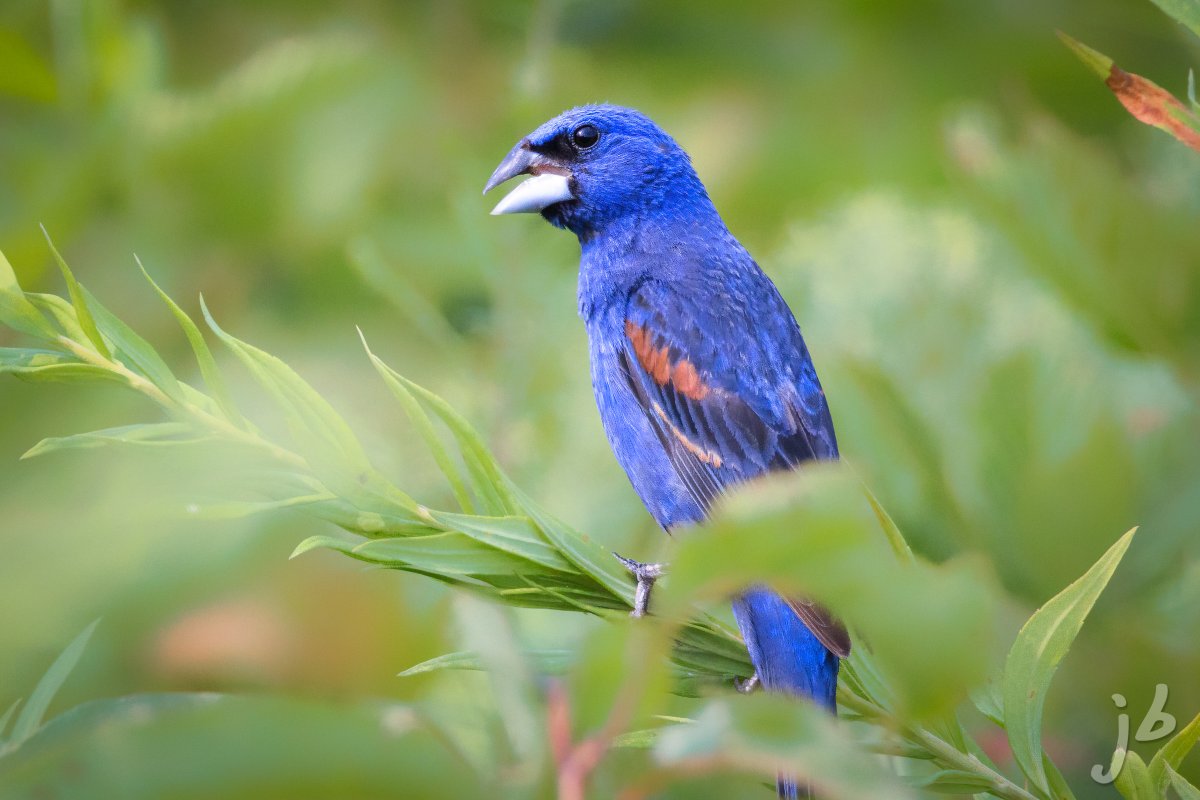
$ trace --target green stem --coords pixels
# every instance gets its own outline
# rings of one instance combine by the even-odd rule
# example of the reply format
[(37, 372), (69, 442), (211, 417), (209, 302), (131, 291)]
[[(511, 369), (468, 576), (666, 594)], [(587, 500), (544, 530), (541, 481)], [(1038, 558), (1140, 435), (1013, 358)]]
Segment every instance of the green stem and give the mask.
[(253, 433), (238, 427), (226, 419), (211, 413), (191, 403), (175, 401), (149, 380), (127, 368), (124, 364), (104, 357), (93, 349), (64, 336), (59, 336), (55, 341), (81, 360), (120, 375), (130, 386), (170, 412), (187, 416), (195, 422), (227, 439), (256, 447), (267, 451), (274, 457), (292, 467), (311, 472), (311, 468), (304, 458)]
[(938, 736), (919, 726), (905, 724), (891, 718), (884, 709), (874, 703), (851, 692), (843, 692), (838, 698), (840, 704), (868, 718), (887, 719), (895, 723), (903, 736), (932, 754), (946, 767), (978, 775), (988, 781), (990, 785), (987, 791), (994, 796), (1011, 800), (1043, 800), (980, 761), (975, 755), (962, 752)]

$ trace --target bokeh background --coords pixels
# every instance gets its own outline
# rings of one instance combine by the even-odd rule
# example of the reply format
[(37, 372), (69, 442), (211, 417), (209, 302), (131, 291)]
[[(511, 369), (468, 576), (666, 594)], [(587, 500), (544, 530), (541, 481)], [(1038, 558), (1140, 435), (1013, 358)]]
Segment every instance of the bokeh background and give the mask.
[[(1027, 614), (1084, 571), (1124, 530), (1140, 524), (1138, 538), (1072, 651), (1049, 698), (1047, 745), (1082, 798), (1116, 796), (1086, 778), (1092, 763), (1106, 763), (1117, 732), (1111, 693), (1127, 696), (1135, 727), (1159, 682), (1171, 687), (1167, 709), (1183, 722), (1200, 710), (1200, 156), (1131, 118), (1053, 35), (1060, 28), (1181, 95), (1200, 48), (1149, 2), (638, 2), (238, 3), (7, 0), (0, 8), (0, 246), (29, 290), (62, 291), (39, 225), (44, 224), (83, 281), (187, 374), (188, 344), (137, 273), (133, 255), (190, 311), (201, 292), (223, 327), (287, 360), (342, 411), (398, 486), (433, 506), (448, 498), (429, 458), (363, 357), (355, 324), (392, 366), (447, 398), (481, 430), (520, 486), (557, 514), (623, 553), (653, 555), (659, 535), (609, 454), (591, 401), (584, 333), (575, 315), (576, 242), (533, 217), (493, 219), (479, 189), (512, 142), (561, 109), (592, 100), (634, 105), (661, 122), (688, 150), (727, 222), (779, 285), (800, 320), (826, 386), (844, 452), (927, 558), (982, 553), (1005, 590), (1007, 628), (997, 631), (997, 659)], [(395, 678), (397, 671), (461, 644), (449, 592), (423, 577), (364, 570), (330, 552), (287, 561), (293, 545), (324, 527), (299, 515), (228, 521), (189, 518), (187, 505), (221, 493), (202, 455), (187, 458), (102, 449), (18, 460), (40, 438), (144, 420), (149, 409), (115, 388), (7, 381), (0, 388), (0, 703), (27, 693), (62, 646), (97, 615), (104, 621), (54, 710), (94, 698), (165, 689), (206, 689), (353, 702), (364, 697), (471, 704), (469, 678)], [(517, 614), (519, 635), (536, 644), (576, 641), (588, 624), (577, 615)]]

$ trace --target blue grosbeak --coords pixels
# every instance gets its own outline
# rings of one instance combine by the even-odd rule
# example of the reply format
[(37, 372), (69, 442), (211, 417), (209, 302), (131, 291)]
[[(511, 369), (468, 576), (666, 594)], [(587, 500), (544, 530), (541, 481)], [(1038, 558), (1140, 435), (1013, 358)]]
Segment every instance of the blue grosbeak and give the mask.
[[(523, 138), (495, 170), (484, 192), (522, 173), (532, 175), (504, 198), (492, 213), (540, 212), (549, 223), (577, 234), (581, 249), (578, 293), (579, 313), (586, 324), (595, 397), (612, 450), (650, 513), (667, 532), (704, 520), (717, 497), (728, 488), (771, 471), (792, 469), (808, 459), (837, 459), (838, 451), (828, 405), (798, 325), (778, 290), (724, 224), (682, 148), (646, 116), (634, 110), (610, 105), (589, 105), (566, 111)], [(759, 680), (766, 690), (805, 696), (833, 711), (839, 660), (849, 654), (849, 639), (843, 627), (820, 606), (753, 585), (734, 598), (733, 609)], [(660, 566), (623, 560), (638, 579), (636, 615), (642, 613)], [(794, 798), (801, 790), (793, 779), (780, 777), (779, 795)]]

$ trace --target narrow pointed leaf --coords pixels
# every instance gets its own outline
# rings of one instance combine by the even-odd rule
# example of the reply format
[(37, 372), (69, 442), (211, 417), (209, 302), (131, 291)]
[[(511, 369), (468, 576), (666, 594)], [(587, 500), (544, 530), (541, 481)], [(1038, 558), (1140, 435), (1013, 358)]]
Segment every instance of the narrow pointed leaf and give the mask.
[(1057, 766), (1051, 761), (1050, 756), (1043, 754), (1043, 766), (1046, 773), (1050, 791), (1050, 797), (1054, 800), (1075, 800), (1075, 796)]
[(659, 734), (653, 751), (659, 764), (683, 768), (701, 766), (713, 759), (743, 771), (756, 773), (773, 782), (777, 772), (791, 770), (812, 782), (813, 793), (821, 797), (884, 798), (895, 800), (912, 797), (912, 793), (893, 775), (883, 770), (875, 757), (863, 751), (831, 717), (814, 706), (760, 693), (732, 700), (727, 698), (710, 701), (700, 708), (693, 723), (667, 726)]
[(449, 483), (461, 510), (471, 514), (475, 513), (475, 507), (467, 490), (461, 472), (434, 429), (430, 419), (420, 404), (406, 386), (399, 375), (389, 367), (371, 351), (361, 330), (359, 334), (370, 361), (389, 389), (400, 403), (409, 419), (415, 426), (434, 458), (439, 468)]
[(615, 597), (632, 607), (634, 582), (609, 550), (593, 540), (586, 534), (580, 533), (544, 510), (512, 484), (507, 484), (509, 493), (545, 536), (547, 541), (584, 573), (595, 580)]
[(662, 729), (651, 728), (626, 732), (613, 738), (609, 747), (625, 749), (649, 749), (654, 747)]
[(243, 420), (230, 395), (214, 358), (199, 328), (191, 318), (151, 277), (139, 259), (135, 258), (138, 266), (147, 281), (172, 312), (190, 344), (205, 383), (227, 419), (237, 425), (242, 425)]
[(44, 226), (42, 230), (47, 242), (64, 278), (72, 304), (75, 309), (78, 322), (80, 327), (99, 355), (107, 359), (111, 358), (111, 352), (102, 337), (89, 308), (81, 286), (76, 280), (71, 270), (55, 246)]
[(1051, 681), (1096, 600), (1108, 582), (1128, 547), (1135, 531), (1131, 530), (1119, 539), (1084, 575), (1042, 606), (1024, 625), (1006, 659), (1002, 689), (1004, 715), (1009, 741), (1018, 765), (1034, 785), (1048, 793), (1049, 787), (1043, 760), (1041, 736), (1043, 707)]
[(295, 507), (309, 507), (336, 499), (334, 495), (328, 493), (290, 497), (271, 501), (251, 502), (228, 502), (194, 507), (192, 515), (201, 519), (224, 520), (244, 518)]
[(935, 773), (931, 775), (918, 777), (910, 780), (910, 786), (930, 792), (945, 794), (960, 794), (965, 795), (983, 793), (993, 787), (993, 783), (986, 776), (961, 770), (947, 769)]
[(1127, 72), (1120, 68), (1109, 58), (1060, 31), (1059, 38), (1091, 69), (1103, 78), (1108, 87), (1132, 116), (1144, 123), (1163, 130), (1194, 150), (1200, 151), (1200, 118), (1180, 101), (1168, 92), (1142, 76)]
[(1003, 700), (1001, 692), (1001, 680), (989, 678), (986, 684), (975, 688), (970, 693), (970, 698), (977, 710), (994, 723), (1000, 727), (1004, 727), (1003, 714)]
[(1122, 769), (1117, 775), (1113, 785), (1126, 800), (1159, 800), (1163, 795), (1155, 790), (1147, 766), (1137, 753), (1133, 751), (1127, 751)]
[(863, 491), (879, 521), (880, 526), (893, 550), (901, 561), (912, 563), (915, 559), (913, 553), (905, 538), (890, 515), (870, 490), (863, 484)]
[(1168, 765), (1165, 769), (1165, 773), (1170, 782), (1171, 787), (1181, 800), (1200, 800), (1200, 790), (1188, 781), (1172, 768)]
[(545, 568), (484, 545), (457, 531), (423, 536), (400, 537), (371, 540), (355, 546), (350, 554), (363, 560), (387, 566), (411, 566), (427, 572), (447, 573), (456, 575), (537, 574), (546, 572)]
[(1160, 9), (1178, 23), (1188, 28), (1194, 34), (1200, 38), (1200, 3), (1195, 0), (1152, 0)]
[(434, 520), (450, 529), (457, 530), (481, 542), (551, 569), (567, 572), (572, 570), (572, 565), (553, 547), (543, 539), (538, 530), (527, 517), (486, 517), (431, 511), (430, 515)]
[[(411, 677), (416, 675), (449, 670), (465, 670), (476, 671), (485, 669), (476, 653), (463, 651), (445, 654), (425, 661), (415, 665), (398, 674), (399, 677)], [(572, 651), (563, 649), (525, 650), (525, 659), (541, 674), (564, 674), (575, 656)]]
[(18, 745), (34, 733), (41, 724), (46, 711), (55, 695), (77, 663), (98, 623), (98, 619), (87, 626), (62, 652), (40, 680), (17, 718), (9, 741), (10, 745)]
[(174, 402), (180, 404), (184, 401), (179, 383), (166, 363), (149, 343), (110, 311), (86, 288), (81, 287), (80, 290), (102, 335), (112, 344), (115, 351), (114, 357), (149, 380)]
[(106, 380), (126, 384), (126, 380), (118, 374), (99, 366), (82, 362), (71, 355), (59, 351), (30, 348), (0, 348), (0, 374), (11, 374), (20, 379), (32, 382), (49, 381), (58, 381), (62, 382), (92, 380)]
[(178, 693), (160, 692), (89, 701), (52, 719), (18, 750), (0, 759), (0, 795), (7, 800), (144, 800), (218, 798), (225, 800), (327, 800), (335, 798), (480, 798), (490, 796), (472, 762), (460, 757), (454, 737), (432, 732), (428, 710), (392, 701), (309, 698), (263, 694), (225, 695), (210, 692)]
[(0, 749), (5, 744), (5, 734), (8, 724), (21, 702), (21, 697), (14, 701), (0, 718)]
[(66, 436), (44, 439), (20, 457), (25, 459), (55, 451), (69, 449), (86, 449), (115, 444), (156, 447), (190, 445), (205, 441), (210, 441), (212, 437), (198, 432), (189, 424), (169, 422), (122, 426)]
[(352, 549), (353, 544), (337, 537), (325, 535), (315, 535), (307, 538), (298, 544), (289, 556), (289, 561), (313, 550), (324, 549), (330, 549), (340, 552), (347, 553)]
[[(289, 429), (312, 467), (322, 471), (321, 479), (335, 478), (344, 489), (369, 480), (374, 473), (360, 444), (347, 423), (316, 391), (282, 360), (227, 333), (216, 323), (201, 298), (202, 312), (211, 329), (243, 363), (263, 388), (270, 393), (283, 413)], [(327, 465), (337, 465), (332, 469), (321, 469)]]
[(37, 309), (48, 317), (56, 325), (63, 335), (74, 341), (81, 342), (86, 340), (86, 336), (79, 324), (75, 310), (69, 301), (57, 295), (37, 293), (26, 293), (26, 297)]
[(1101, 78), (1107, 80), (1114, 63), (1110, 58), (1061, 31), (1057, 31), (1058, 37), (1085, 65)]
[(1152, 779), (1157, 787), (1164, 787), (1166, 780), (1166, 769), (1171, 768), (1178, 768), (1184, 759), (1200, 739), (1200, 712), (1185, 727), (1180, 730), (1152, 757), (1149, 767)]
[(27, 298), (19, 285), (14, 271), (4, 254), (0, 251), (0, 324), (39, 338), (52, 338), (56, 335), (53, 326)]
[(416, 397), (429, 406), (453, 434), (463, 454), (464, 462), (473, 473), (475, 488), (490, 493), (493, 500), (489, 513), (493, 515), (508, 515), (520, 513), (520, 507), (513, 496), (508, 481), (480, 435), (469, 423), (442, 398), (393, 371), (393, 376)]

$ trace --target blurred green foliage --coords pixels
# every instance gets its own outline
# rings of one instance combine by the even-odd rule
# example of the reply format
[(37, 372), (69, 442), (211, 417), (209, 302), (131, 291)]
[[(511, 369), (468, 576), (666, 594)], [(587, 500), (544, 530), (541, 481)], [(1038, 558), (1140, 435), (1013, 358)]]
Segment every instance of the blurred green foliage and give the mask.
[[(1046, 710), (1044, 743), (1080, 797), (1112, 796), (1085, 777), (1114, 747), (1117, 692), (1137, 716), (1163, 682), (1181, 724), (1200, 708), (1200, 419), (1199, 162), (1186, 148), (1132, 120), (1052, 36), (1061, 27), (1180, 95), (1197, 42), (1148, 3), (774, 3), (609, 3), (263, 4), (13, 0), (0, 7), (0, 244), (28, 290), (62, 292), (37, 224), (44, 223), (90, 289), (153, 344), (182, 379), (199, 381), (186, 341), (137, 271), (132, 252), (194, 317), (200, 291), (224, 327), (286, 359), (351, 420), (372, 461), (415, 497), (452, 505), (433, 461), (361, 354), (355, 323), (389, 364), (441, 394), (478, 427), (507, 470), (531, 497), (611, 549), (652, 557), (663, 544), (610, 456), (592, 406), (582, 330), (574, 316), (574, 243), (535, 220), (491, 222), (478, 192), (495, 162), (521, 134), (568, 105), (603, 99), (642, 107), (686, 146), (727, 221), (778, 283), (800, 320), (829, 394), (844, 451), (920, 553), (937, 561), (975, 553), (1003, 588), (992, 665), (1030, 611), (1086, 571), (1124, 530), (1142, 529), (1063, 665)], [(0, 679), (4, 700), (26, 694), (64, 643), (99, 614), (106, 620), (54, 707), (155, 689), (267, 690), (292, 701), (236, 699), (208, 710), (165, 703), (161, 761), (200, 747), (234, 763), (241, 752), (306, 765), (334, 741), (358, 741), (379, 775), (424, 780), (433, 770), (470, 782), (419, 739), (403, 758), (372, 737), (381, 710), (361, 710), (367, 696), (438, 708), (474, 766), (525, 762), (493, 750), (540, 751), (540, 719), (499, 721), (484, 708), (541, 687), (443, 671), (397, 681), (398, 670), (458, 648), (511, 654), (530, 648), (610, 652), (584, 617), (527, 610), (481, 633), (440, 585), (419, 577), (351, 570), (333, 555), (283, 561), (298, 541), (329, 528), (299, 514), (212, 522), (184, 513), (189, 505), (229, 496), (232, 480), (211, 453), (82, 451), (17, 462), (41, 438), (143, 421), (147, 412), (114, 387), (34, 385), (0, 381)], [(106, 767), (163, 795), (146, 742), (128, 737)], [(681, 765), (665, 796), (739, 796), (754, 779), (694, 777)], [(594, 777), (597, 796), (613, 795), (640, 754), (618, 752)], [(228, 356), (217, 353), (246, 415), (272, 416)], [(326, 777), (351, 796), (343, 769), (351, 756), (337, 748)], [(662, 744), (683, 764), (714, 740)], [(998, 767), (1013, 766), (1003, 743), (981, 740)], [(258, 784), (262, 795), (294, 796), (295, 785)], [(315, 738), (272, 750), (279, 731)], [(701, 720), (715, 738), (729, 727), (712, 715)], [(605, 715), (580, 708), (585, 731)]]

